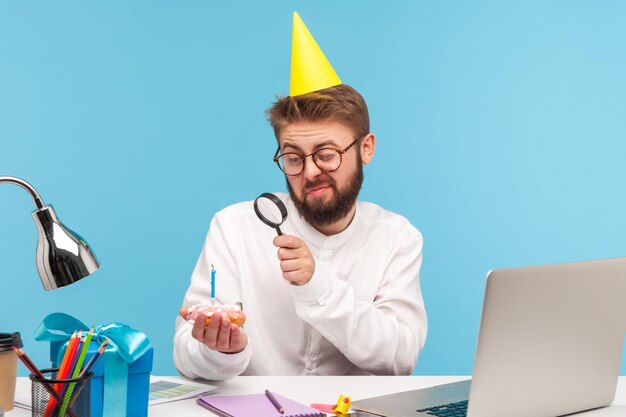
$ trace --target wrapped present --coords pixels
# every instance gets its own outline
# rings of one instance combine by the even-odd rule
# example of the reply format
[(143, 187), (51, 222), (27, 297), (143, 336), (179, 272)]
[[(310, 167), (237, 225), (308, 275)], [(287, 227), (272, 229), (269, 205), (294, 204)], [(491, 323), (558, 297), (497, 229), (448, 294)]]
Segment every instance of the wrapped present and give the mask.
[[(149, 385), (153, 361), (153, 349), (145, 334), (122, 323), (112, 323), (94, 327), (93, 337), (87, 352), (85, 363), (95, 354), (99, 346), (106, 339), (110, 340), (105, 352), (93, 370), (94, 375), (91, 381), (91, 393), (90, 397), (91, 417), (146, 417), (148, 413)], [(35, 340), (50, 342), (50, 354), (53, 369), (59, 366), (73, 331), (80, 330), (88, 332), (89, 328), (72, 316), (62, 313), (54, 313), (45, 317), (35, 333)]]

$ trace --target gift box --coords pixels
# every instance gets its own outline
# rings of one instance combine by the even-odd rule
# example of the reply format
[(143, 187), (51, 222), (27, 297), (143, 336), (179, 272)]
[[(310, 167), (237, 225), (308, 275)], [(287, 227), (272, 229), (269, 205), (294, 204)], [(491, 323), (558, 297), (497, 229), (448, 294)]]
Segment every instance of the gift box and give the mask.
[[(91, 381), (91, 392), (90, 397), (91, 417), (146, 417), (148, 413), (149, 385), (153, 362), (153, 350), (147, 337), (142, 333), (122, 323), (112, 323), (96, 327), (84, 363), (96, 354), (99, 346), (106, 339), (110, 340), (106, 350), (92, 371), (94, 375)], [(59, 366), (70, 337), (74, 330), (83, 330), (83, 335), (90, 330), (74, 317), (61, 313), (54, 313), (45, 318), (36, 333), (35, 340), (50, 341), (50, 356), (53, 369)]]

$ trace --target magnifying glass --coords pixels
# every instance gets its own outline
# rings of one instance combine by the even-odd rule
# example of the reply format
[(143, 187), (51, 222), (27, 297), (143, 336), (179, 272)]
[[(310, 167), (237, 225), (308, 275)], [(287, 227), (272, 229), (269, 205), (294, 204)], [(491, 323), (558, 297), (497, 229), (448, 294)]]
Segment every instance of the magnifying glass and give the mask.
[(287, 217), (287, 210), (284, 204), (276, 195), (269, 193), (264, 193), (255, 199), (254, 204), (254, 209), (256, 214), (261, 221), (272, 228), (276, 229), (278, 236), (283, 234), (280, 227)]

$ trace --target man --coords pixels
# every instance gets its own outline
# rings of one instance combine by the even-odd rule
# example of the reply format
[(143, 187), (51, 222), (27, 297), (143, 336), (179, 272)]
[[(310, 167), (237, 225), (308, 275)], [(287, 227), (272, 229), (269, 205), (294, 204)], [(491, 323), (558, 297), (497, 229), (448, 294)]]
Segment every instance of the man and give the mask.
[(279, 236), (256, 217), (251, 202), (235, 204), (217, 213), (214, 217), (184, 301), (183, 306), (210, 302), (210, 264), (219, 271), (217, 299), (222, 303), (240, 304), (248, 318), (242, 329), (216, 313), (206, 327), (202, 316), (193, 325), (179, 317), (176, 328), (174, 358), (177, 369), (187, 377), (219, 380), (238, 375), (326, 375), (411, 374), (426, 337), (427, 323), (419, 282), (422, 242), (421, 234), (403, 217), (357, 199), (363, 180), (362, 166), (373, 159), (376, 138), (370, 131), (367, 107), (359, 92), (335, 79), (329, 87), (308, 89), (303, 93), (291, 95), (278, 100), (268, 112), (279, 145), (274, 160), (286, 176), (289, 194), (277, 194), (287, 207), (288, 217), (281, 227), (284, 234)]

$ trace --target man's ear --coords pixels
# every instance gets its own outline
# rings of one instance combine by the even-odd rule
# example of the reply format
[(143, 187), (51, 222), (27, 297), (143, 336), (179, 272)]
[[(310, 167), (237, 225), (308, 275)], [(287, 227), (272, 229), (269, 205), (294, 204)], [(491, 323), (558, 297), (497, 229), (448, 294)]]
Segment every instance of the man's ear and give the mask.
[(376, 141), (375, 140), (375, 136), (373, 133), (369, 133), (369, 134), (365, 136), (361, 142), (359, 150), (361, 154), (361, 159), (363, 164), (368, 164), (372, 159), (374, 154)]

